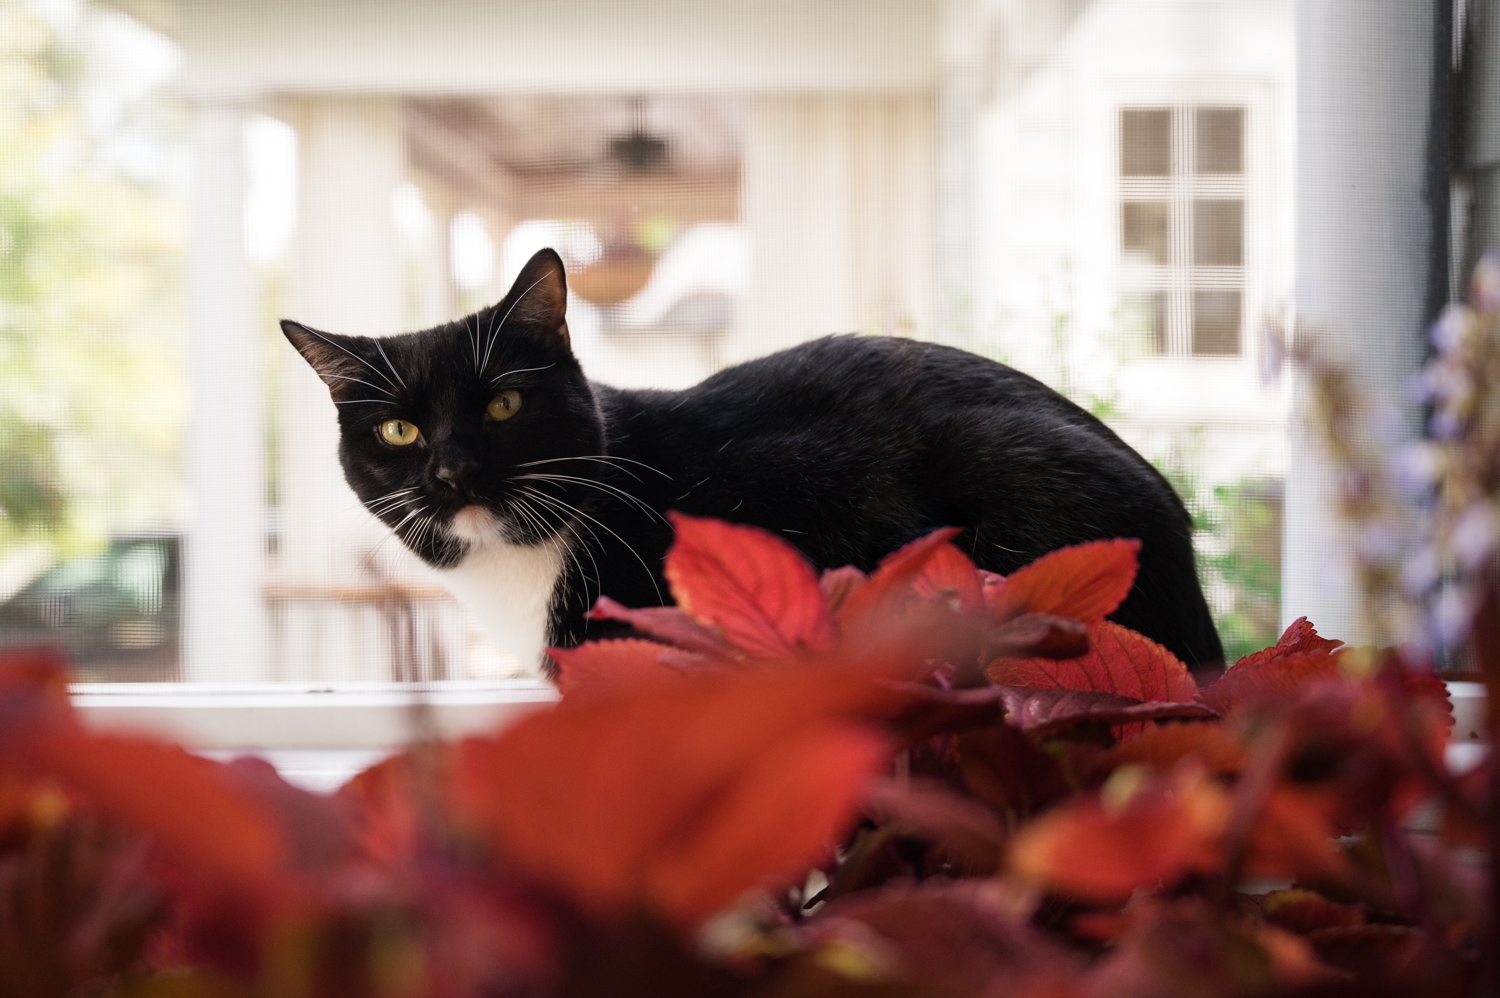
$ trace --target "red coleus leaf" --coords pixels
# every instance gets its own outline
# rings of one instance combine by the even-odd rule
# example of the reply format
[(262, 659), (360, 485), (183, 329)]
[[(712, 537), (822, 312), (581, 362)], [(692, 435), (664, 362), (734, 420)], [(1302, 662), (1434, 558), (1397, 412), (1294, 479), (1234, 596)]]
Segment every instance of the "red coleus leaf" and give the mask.
[(753, 657), (785, 658), (832, 649), (834, 633), (828, 607), (814, 570), (796, 549), (776, 536), (756, 528), (675, 514), (670, 514), (677, 538), (666, 557), (665, 572), (679, 607), (697, 621), (716, 630), (729, 642)]
[(1302, 889), (1288, 889), (1269, 892), (1261, 902), (1266, 920), (1299, 934), (1304, 934), (1321, 929), (1364, 924), (1366, 920), (1363, 906), (1336, 903), (1313, 891)]
[(1183, 760), (1192, 757), (1211, 774), (1221, 776), (1237, 775), (1244, 769), (1244, 747), (1218, 723), (1156, 725), (1137, 736), (1112, 747), (1099, 761), (1093, 771), (1097, 779), (1124, 765), (1146, 766), (1159, 771), (1170, 770)]
[(454, 748), (446, 743), (429, 743), (420, 745), (368, 767), (343, 784), (334, 795), (350, 826), (355, 843), (365, 857), (382, 865), (393, 866), (416, 857), (424, 833), (431, 835), (446, 806), (442, 788), (448, 783), (454, 762)]
[(951, 570), (951, 557), (938, 554), (959, 531), (955, 528), (942, 528), (911, 542), (885, 558), (865, 584), (856, 588), (843, 600), (838, 616), (839, 623), (845, 630), (857, 633), (865, 629), (884, 629), (917, 599), (916, 586), (932, 558), (939, 557), (950, 563), (944, 573)]
[(868, 577), (855, 566), (844, 566), (839, 568), (825, 570), (820, 577), (819, 586), (826, 599), (831, 613), (837, 615), (846, 599), (856, 590), (860, 588), (868, 582)]
[(678, 607), (654, 607), (635, 609), (627, 608), (606, 596), (600, 596), (589, 616), (593, 619), (608, 619), (626, 623), (636, 630), (685, 650), (723, 657), (735, 657), (739, 651), (717, 632), (703, 626)]
[(954, 609), (960, 612), (977, 609), (982, 605), (980, 581), (974, 564), (953, 545), (938, 545), (925, 560), (913, 583), (915, 594), (926, 599), (949, 599)]
[(1003, 996), (1010, 998), (1059, 998), (1076, 994), (1073, 983), (1080, 968), (1078, 958), (1007, 909), (991, 885), (981, 880), (937, 881), (910, 883), (856, 892), (832, 902), (805, 927), (815, 956), (825, 967), (870, 968), (875, 984), (857, 984), (847, 978), (832, 986), (821, 985), (823, 980), (837, 980), (825, 970), (813, 980), (819, 983), (788, 990), (792, 994)]
[(1016, 571), (988, 593), (992, 605), (1013, 612), (1033, 612), (1074, 619), (1092, 625), (1100, 622), (1118, 607), (1129, 593), (1136, 575), (1140, 541), (1115, 539), (1094, 542), (1058, 549)]
[(682, 671), (662, 662), (662, 654), (673, 652), (670, 647), (654, 642), (635, 639), (592, 641), (570, 649), (552, 648), (547, 652), (559, 665), (558, 687), (563, 696), (575, 698), (581, 695), (623, 693), (685, 678)]
[(1267, 796), (1251, 830), (1244, 869), (1248, 875), (1274, 878), (1287, 876), (1314, 879), (1347, 873), (1348, 863), (1335, 844), (1339, 829), (1335, 816), (1340, 804), (1334, 793), (1304, 790), (1281, 785), (1272, 789)]
[(1077, 799), (1045, 814), (1023, 827), (1012, 841), (1009, 864), (1013, 872), (1060, 895), (1091, 902), (1107, 903), (1124, 901), (1138, 888), (1174, 882), (1190, 872), (1210, 872), (1222, 862), (1220, 842), (1230, 816), (1230, 795), (1195, 767), (1184, 767), (1137, 787), (1120, 789), (1111, 781), (1100, 795)]
[(1007, 710), (1007, 720), (1036, 738), (1044, 738), (1080, 724), (1122, 725), (1150, 720), (1179, 719), (1207, 720), (1218, 718), (1217, 712), (1197, 703), (1145, 702), (1111, 693), (1062, 689), (1038, 689), (1026, 687), (997, 686)]
[(711, 818), (693, 813), (683, 816), (696, 825), (654, 856), (647, 892), (651, 902), (683, 924), (695, 924), (735, 900), (745, 889), (763, 884), (781, 886), (789, 875), (797, 876), (835, 845), (839, 832), (848, 827), (869, 782), (890, 763), (891, 740), (875, 728), (831, 723), (813, 726), (773, 744), (746, 764), (713, 802)]
[(24, 739), (17, 752), (35, 773), (52, 778), (93, 807), (152, 836), (167, 856), (205, 878), (257, 889), (274, 884), (285, 855), (285, 845), (267, 813), (233, 779), (220, 764), (189, 754), (180, 748), (143, 739), (90, 735), (70, 731), (46, 730)]
[(993, 809), (972, 798), (958, 793), (945, 782), (928, 779), (910, 779), (877, 781), (870, 789), (864, 803), (864, 812), (883, 825), (896, 824), (895, 831), (906, 837), (921, 839), (937, 847), (946, 861), (965, 875), (989, 876), (996, 872), (1008, 831)]
[(1089, 648), (1089, 628), (1080, 622), (1038, 613), (1026, 613), (1008, 620), (988, 632), (984, 660), (991, 660), (997, 657), (1018, 658), (1037, 657), (1049, 659), (1076, 658), (1087, 653)]
[(1268, 703), (1287, 703), (1295, 698), (1299, 689), (1313, 680), (1339, 678), (1338, 656), (1327, 651), (1274, 656), (1245, 664), (1245, 660), (1226, 672), (1219, 680), (1199, 691), (1198, 700), (1225, 714), (1235, 710)]
[(1140, 634), (1106, 620), (1090, 629), (1091, 648), (1088, 653), (1078, 658), (1064, 660), (999, 658), (987, 667), (986, 676), (996, 685), (1019, 686), (1114, 693), (1144, 702), (1152, 701), (1190, 703), (1198, 690), (1186, 666), (1166, 649)]
[(975, 796), (1001, 810), (1019, 816), (1024, 816), (1047, 804), (1067, 796), (1071, 789), (1057, 758), (1040, 748), (1018, 730), (1010, 725), (1000, 724), (981, 731), (965, 732), (955, 737), (953, 750), (960, 780)]
[(857, 718), (893, 714), (905, 701), (892, 687), (858, 680), (845, 670), (821, 669), (730, 674), (659, 686), (635, 696), (565, 702), (555, 710), (529, 717), (495, 738), (468, 740), (459, 749), (456, 798), (509, 861), (570, 893), (584, 908), (597, 914), (616, 914), (644, 905), (683, 927), (694, 925), (753, 886), (778, 886), (799, 875), (845, 832), (869, 778), (887, 762), (891, 748), (889, 736)]
[(1328, 639), (1319, 635), (1305, 616), (1292, 622), (1274, 645), (1241, 658), (1233, 668), (1262, 665), (1273, 660), (1290, 656), (1332, 652), (1342, 646), (1342, 641)]
[(21, 647), (0, 651), (0, 730), (24, 723), (49, 722), (67, 724), (76, 724), (67, 690), (68, 663), (59, 653), (47, 647)]

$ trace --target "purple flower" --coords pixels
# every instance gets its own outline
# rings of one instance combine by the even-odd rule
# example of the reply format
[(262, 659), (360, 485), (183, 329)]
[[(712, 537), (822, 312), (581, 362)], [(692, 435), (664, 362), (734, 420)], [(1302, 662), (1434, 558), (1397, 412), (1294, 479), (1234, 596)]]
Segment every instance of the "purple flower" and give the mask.
[(1489, 561), (1495, 549), (1496, 541), (1500, 539), (1500, 519), (1491, 505), (1486, 500), (1479, 500), (1467, 507), (1460, 515), (1450, 537), (1454, 557), (1465, 571), (1472, 572)]
[(1406, 445), (1399, 449), (1391, 465), (1394, 478), (1400, 487), (1409, 494), (1418, 495), (1426, 493), (1435, 484), (1444, 464), (1442, 451), (1431, 443), (1422, 442)]
[(1475, 310), (1485, 313), (1490, 313), (1500, 310), (1500, 254), (1490, 251), (1484, 255), (1475, 268), (1471, 279), (1470, 292), (1470, 300)]
[(1464, 342), (1472, 317), (1472, 312), (1462, 305), (1450, 304), (1445, 308), (1440, 317), (1430, 328), (1429, 337), (1433, 346), (1445, 355), (1452, 353)]
[(1459, 585), (1451, 585), (1444, 588), (1432, 602), (1431, 623), (1440, 644), (1449, 647), (1459, 644), (1467, 637), (1475, 608), (1474, 601), (1468, 590)]

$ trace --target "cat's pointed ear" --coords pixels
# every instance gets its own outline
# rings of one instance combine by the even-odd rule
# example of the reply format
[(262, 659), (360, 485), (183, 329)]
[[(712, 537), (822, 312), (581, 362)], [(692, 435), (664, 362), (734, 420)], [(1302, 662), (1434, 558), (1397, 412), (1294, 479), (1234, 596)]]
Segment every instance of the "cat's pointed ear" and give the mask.
[(566, 345), (570, 340), (566, 322), (567, 288), (563, 263), (558, 254), (548, 247), (536, 252), (522, 269), (506, 298), (496, 307), (508, 321), (538, 324), (559, 333)]
[(284, 335), (325, 383), (336, 398), (346, 394), (361, 382), (369, 380), (368, 373), (361, 374), (370, 364), (361, 355), (362, 337), (353, 337), (321, 332), (291, 320), (281, 320), (280, 325)]

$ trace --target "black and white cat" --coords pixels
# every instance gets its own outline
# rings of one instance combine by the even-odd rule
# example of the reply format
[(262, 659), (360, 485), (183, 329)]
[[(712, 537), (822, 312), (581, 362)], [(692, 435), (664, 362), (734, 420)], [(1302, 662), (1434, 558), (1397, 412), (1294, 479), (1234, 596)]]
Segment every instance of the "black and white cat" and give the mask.
[(1159, 641), (1192, 666), (1221, 661), (1222, 649), (1195, 572), (1189, 515), (1163, 477), (1097, 419), (1027, 375), (958, 349), (894, 338), (834, 335), (727, 369), (684, 391), (621, 390), (588, 381), (569, 347), (564, 267), (555, 252), (546, 249), (531, 258), (505, 300), (468, 318), (421, 332), (379, 339), (319, 332), (287, 320), (282, 330), (330, 388), (341, 427), (340, 459), (347, 481), (366, 506), (439, 575), (489, 632), (523, 661), (545, 664), (545, 646), (573, 644), (620, 627), (586, 620), (586, 612), (601, 592), (628, 606), (661, 605), (668, 597), (661, 564), (673, 535), (663, 516), (669, 509), (759, 526), (787, 538), (821, 569), (851, 564), (868, 571), (886, 554), (941, 525), (962, 527), (956, 542), (980, 567), (1005, 574), (1056, 548), (1097, 538), (1133, 537), (1143, 542), (1135, 588), (1112, 618)]

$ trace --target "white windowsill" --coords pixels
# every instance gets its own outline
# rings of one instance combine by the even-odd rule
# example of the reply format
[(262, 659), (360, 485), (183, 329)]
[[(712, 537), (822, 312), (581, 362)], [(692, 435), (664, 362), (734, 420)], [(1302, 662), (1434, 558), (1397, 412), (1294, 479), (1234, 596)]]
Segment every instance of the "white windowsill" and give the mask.
[[(305, 684), (155, 684), (151, 683), (73, 684), (73, 703), (89, 726), (102, 730), (138, 732), (171, 739), (203, 755), (222, 760), (248, 754), (267, 759), (290, 782), (314, 791), (328, 791), (410, 742), (414, 728), (413, 698), (419, 695), (424, 700), (435, 733), (449, 739), (492, 731), (557, 700), (556, 689), (539, 680), (445, 681), (419, 690), (383, 683)], [(1479, 683), (1448, 682), (1457, 722), (1447, 751), (1448, 767), (1458, 773), (1477, 763), (1489, 750), (1483, 738), (1484, 687)]]
[(297, 684), (123, 683), (77, 684), (70, 686), (73, 702), (87, 724), (98, 729), (136, 731), (170, 739), (193, 750), (237, 753), (277, 751), (393, 751), (412, 741), (421, 715), (415, 705), (420, 702), (435, 734), (446, 739), (490, 731), (557, 700), (556, 689), (541, 680), (498, 680), (494, 681), (450, 681), (414, 687), (384, 683)]

